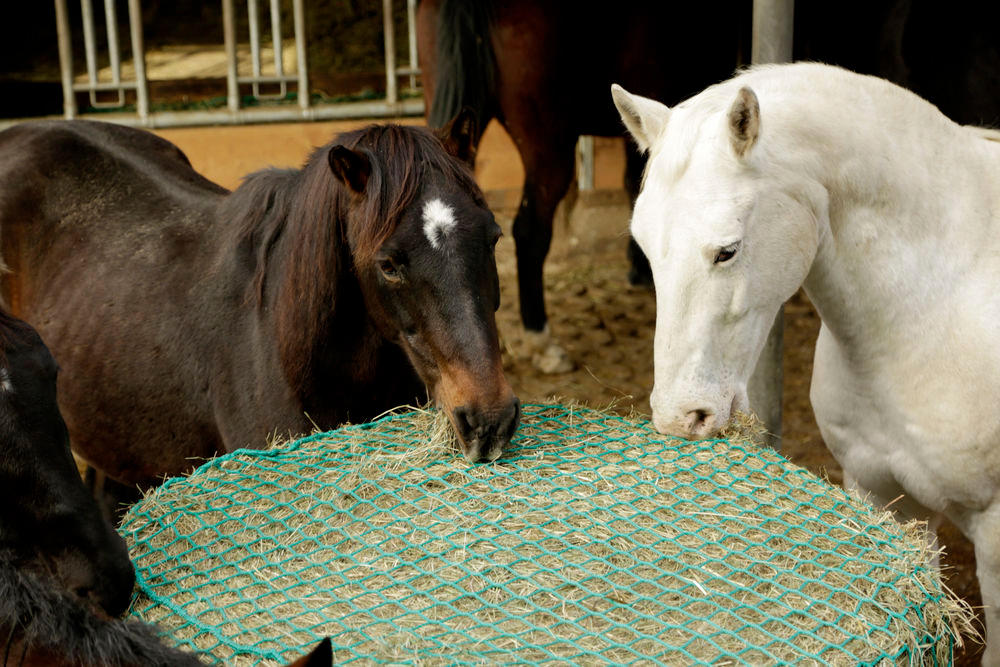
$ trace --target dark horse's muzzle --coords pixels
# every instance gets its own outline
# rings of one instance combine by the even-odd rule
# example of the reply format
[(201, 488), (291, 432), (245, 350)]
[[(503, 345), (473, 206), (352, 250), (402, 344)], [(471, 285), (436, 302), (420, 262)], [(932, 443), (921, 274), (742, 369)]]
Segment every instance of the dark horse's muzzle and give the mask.
[(500, 456), (516, 430), (520, 419), (520, 409), (519, 400), (512, 395), (505, 405), (497, 408), (482, 409), (466, 406), (457, 407), (450, 417), (457, 433), (464, 456), (470, 462), (492, 462)]

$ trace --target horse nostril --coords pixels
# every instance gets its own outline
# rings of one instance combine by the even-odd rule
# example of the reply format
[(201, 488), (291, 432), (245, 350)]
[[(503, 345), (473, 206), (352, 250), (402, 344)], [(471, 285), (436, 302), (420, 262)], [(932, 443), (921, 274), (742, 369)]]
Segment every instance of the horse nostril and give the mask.
[(507, 444), (512, 438), (519, 424), (521, 413), (519, 400), (515, 397), (507, 410), (498, 430), (498, 434), (502, 440), (502, 444)]
[(474, 429), (478, 420), (474, 412), (464, 407), (459, 407), (454, 410), (454, 422), (460, 438), (463, 442), (467, 441)]
[(695, 409), (687, 413), (686, 418), (686, 430), (689, 435), (699, 437), (704, 437), (710, 432), (714, 425), (715, 421), (715, 416), (712, 411), (704, 409)]

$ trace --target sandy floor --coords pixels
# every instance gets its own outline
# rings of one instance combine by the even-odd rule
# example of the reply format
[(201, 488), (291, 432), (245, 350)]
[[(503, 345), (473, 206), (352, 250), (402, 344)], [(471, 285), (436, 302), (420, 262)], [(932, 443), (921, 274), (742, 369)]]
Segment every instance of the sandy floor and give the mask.
[[(595, 146), (596, 192), (583, 194), (571, 214), (564, 211), (557, 217), (553, 248), (546, 265), (547, 301), (553, 330), (579, 364), (575, 372), (544, 377), (514, 353), (519, 333), (514, 255), (509, 226), (517, 206), (523, 173), (516, 151), (506, 134), (495, 124), (489, 127), (479, 150), (476, 173), (506, 233), (497, 250), (503, 298), (498, 320), (505, 346), (505, 368), (522, 402), (534, 402), (556, 397), (606, 408), (610, 403), (647, 412), (652, 379), (652, 341), (655, 307), (652, 291), (627, 286), (625, 252), (629, 211), (621, 188), (623, 159), (620, 140), (598, 139)], [(334, 134), (357, 124), (340, 122), (307, 124), (165, 130), (158, 133), (180, 145), (198, 170), (226, 187), (236, 187), (244, 174), (268, 166), (299, 166), (313, 147), (328, 142)], [(808, 400), (813, 343), (820, 324), (815, 312), (802, 293), (790, 300), (785, 312), (783, 455), (839, 484), (842, 472), (827, 451), (818, 432)], [(980, 604), (971, 545), (949, 525), (942, 534), (947, 553), (944, 561), (951, 588), (975, 605)], [(958, 664), (978, 664), (978, 650), (959, 654)]]

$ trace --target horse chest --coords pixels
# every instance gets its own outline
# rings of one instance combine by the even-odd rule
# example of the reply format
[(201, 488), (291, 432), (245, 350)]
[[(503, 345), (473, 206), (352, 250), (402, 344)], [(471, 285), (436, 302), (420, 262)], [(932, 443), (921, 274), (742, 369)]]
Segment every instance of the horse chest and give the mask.
[[(960, 409), (963, 399), (951, 375), (936, 384), (905, 364), (888, 363), (861, 371), (851, 365), (827, 328), (822, 329), (818, 340), (810, 398), (825, 442), (843, 468), (846, 476), (885, 503), (904, 493), (911, 505), (951, 515), (955, 509), (978, 511), (988, 506), (1000, 487), (1000, 426), (989, 422), (976, 430), (968, 413)], [(933, 374), (933, 363), (925, 371)], [(908, 374), (906, 383), (899, 377)]]

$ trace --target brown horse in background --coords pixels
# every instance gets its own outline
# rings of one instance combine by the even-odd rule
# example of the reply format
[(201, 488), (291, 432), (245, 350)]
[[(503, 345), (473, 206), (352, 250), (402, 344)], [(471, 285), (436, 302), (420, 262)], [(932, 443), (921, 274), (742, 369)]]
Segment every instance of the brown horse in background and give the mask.
[[(573, 364), (548, 334), (543, 281), (543, 264), (551, 244), (554, 212), (574, 178), (575, 146), (579, 135), (621, 136), (625, 132), (608, 91), (615, 82), (636, 93), (673, 104), (730, 75), (745, 58), (741, 53), (749, 43), (750, 3), (627, 2), (597, 5), (561, 0), (422, 0), (418, 7), (418, 39), (428, 123), (439, 128), (462, 107), (475, 109), (479, 129), (494, 117), (503, 125), (518, 149), (525, 171), (523, 194), (514, 222), (521, 319), (536, 352), (535, 365), (547, 372), (569, 371)], [(645, 161), (630, 141), (626, 146), (626, 188), (634, 202)], [(628, 251), (633, 264), (628, 278), (635, 284), (652, 284), (648, 265), (634, 241)]]
[(494, 313), (500, 301), (493, 246), (501, 234), (466, 163), (472, 132), (471, 118), (461, 117), (437, 135), (424, 128), (381, 125), (350, 132), (314, 152), (303, 169), (269, 169), (251, 175), (232, 193), (202, 178), (177, 147), (145, 131), (87, 121), (48, 121), (18, 125), (0, 134), (0, 224), (3, 259), (10, 270), (3, 283), (3, 298), (17, 313), (35, 323), (61, 363), (60, 402), (74, 450), (93, 466), (121, 483), (148, 485), (188, 470), (200, 459), (245, 446), (262, 447), (271, 434), (296, 434), (369, 419), (393, 407), (424, 399), (428, 390), (448, 414), (468, 459), (496, 459), (516, 428), (520, 408), (502, 371)]

